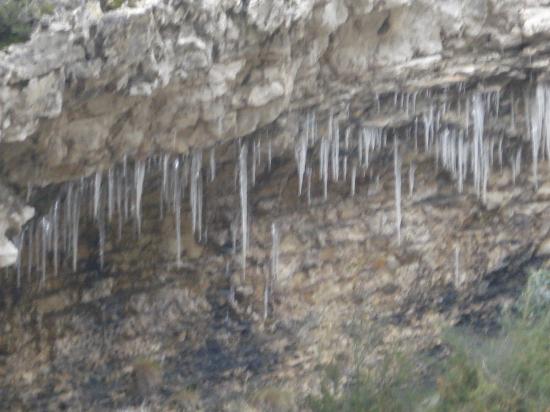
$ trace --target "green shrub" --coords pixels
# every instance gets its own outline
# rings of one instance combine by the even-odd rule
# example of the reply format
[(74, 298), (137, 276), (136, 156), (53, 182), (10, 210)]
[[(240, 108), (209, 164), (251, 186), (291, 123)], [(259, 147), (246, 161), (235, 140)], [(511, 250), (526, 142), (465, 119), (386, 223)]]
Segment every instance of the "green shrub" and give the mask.
[(0, 49), (9, 46), (10, 44), (28, 41), (33, 29), (41, 16), (53, 14), (55, 8), (53, 4), (47, 1), (41, 1), (31, 2), (31, 0), (2, 0), (0, 3)]
[(39, 7), (39, 11), (40, 15), (51, 15), (54, 13), (55, 9), (54, 5), (52, 3), (46, 2), (42, 2)]
[(368, 325), (362, 317), (356, 314), (347, 328), (347, 334), (351, 340), (351, 375), (342, 389), (343, 381), (341, 367), (334, 363), (325, 367), (323, 371), (323, 379), (321, 383), (321, 392), (319, 396), (308, 396), (307, 401), (307, 407), (314, 412), (328, 412), (332, 411), (347, 412), (362, 412), (369, 411), (390, 412), (411, 411), (413, 393), (410, 389), (413, 378), (411, 359), (399, 352), (390, 350), (384, 351), (381, 359), (375, 366), (365, 367), (365, 363), (367, 352), (383, 346), (383, 329), (378, 325)]
[(29, 19), (28, 14), (29, 2), (25, 0), (6, 0), (0, 4), (0, 48), (3, 48), (13, 43), (28, 41), (32, 30), (32, 21)]
[(326, 377), (321, 386), (321, 394), (317, 396), (308, 396), (307, 405), (313, 412), (329, 412), (333, 411), (346, 412), (362, 412), (366, 411), (387, 412), (394, 412), (411, 410), (409, 386), (411, 382), (410, 368), (406, 365), (406, 360), (402, 355), (390, 353), (386, 355), (377, 367), (362, 371), (351, 379), (350, 383), (345, 387), (343, 393), (338, 394), (338, 388), (340, 377), (336, 370), (334, 365), (330, 365), (325, 372)]
[(501, 333), (495, 338), (481, 340), (462, 334), (454, 335), (450, 342), (455, 354), (448, 360), (444, 373), (438, 378), (438, 389), (440, 400), (437, 411), (537, 411), (546, 412), (550, 407), (550, 298), (548, 294), (550, 283), (550, 272), (539, 272), (531, 275), (525, 291), (513, 311), (503, 317)]
[(451, 331), (446, 338), (452, 350), (452, 355), (442, 363), (439, 372), (433, 371), (437, 382), (429, 391), (433, 396), (425, 397), (425, 387), (409, 383), (422, 381), (410, 372), (411, 368), (404, 366), (402, 355), (388, 354), (377, 368), (366, 371), (359, 362), (350, 384), (339, 391), (340, 374), (333, 364), (326, 369), (320, 395), (307, 397), (307, 405), (313, 412), (419, 411), (450, 412), (550, 412), (550, 272), (541, 271), (531, 275), (524, 293), (513, 308), (502, 319), (502, 329), (498, 336), (490, 338), (471, 334), (464, 331)]
[(127, 0), (100, 0), (100, 4), (103, 11), (105, 12), (114, 10), (118, 9), (122, 7), (126, 1)]

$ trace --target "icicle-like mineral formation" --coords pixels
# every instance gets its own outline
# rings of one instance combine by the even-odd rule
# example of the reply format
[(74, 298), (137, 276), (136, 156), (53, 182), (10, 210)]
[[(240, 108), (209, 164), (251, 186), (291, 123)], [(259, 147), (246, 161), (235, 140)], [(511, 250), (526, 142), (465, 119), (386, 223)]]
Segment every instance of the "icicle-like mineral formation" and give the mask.
[(94, 186), (94, 197), (93, 210), (94, 218), (97, 219), (99, 212), (101, 197), (102, 174), (100, 171), (99, 171), (95, 173)]
[(272, 223), (271, 228), (272, 243), (271, 254), (271, 278), (272, 282), (276, 282), (279, 270), (279, 233), (277, 225), (274, 223)]
[[(352, 197), (356, 196), (358, 174), (371, 183), (367, 195), (385, 187), (387, 172), (391, 167), (391, 147), (386, 146), (388, 135), (394, 138), (393, 155), (393, 169), (395, 181), (395, 225), (399, 245), (402, 238), (402, 161), (409, 158), (407, 150), (418, 152), (418, 136), (424, 134), (424, 151), (437, 167), (445, 168), (456, 182), (458, 193), (463, 193), (470, 178), (475, 192), (483, 202), (487, 201), (491, 173), (498, 161), (500, 171), (509, 166), (514, 185), (520, 176), (523, 146), (530, 145), (530, 154), (525, 161), (531, 161), (533, 186), (538, 187), (540, 178), (539, 161), (550, 159), (550, 88), (546, 83), (538, 83), (535, 87), (526, 88), (523, 99), (528, 141), (519, 139), (494, 125), (505, 124), (518, 132), (522, 115), (517, 109), (522, 101), (511, 93), (481, 86), (472, 93), (467, 93), (464, 85), (458, 84), (456, 101), (452, 86), (421, 92), (394, 93), (394, 107), (410, 116), (406, 125), (378, 127), (378, 122), (350, 117), (349, 107), (337, 117), (332, 109), (328, 111), (326, 134), (317, 137), (316, 111), (309, 111), (300, 122), (302, 127), (294, 142), (299, 196), (307, 189), (307, 204), (312, 204), (312, 181), (321, 183), (323, 200), (327, 201), (329, 179), (338, 187), (344, 185)], [(173, 211), (176, 225), (176, 265), (181, 266), (183, 199), (189, 193), (192, 230), (200, 242), (206, 235), (208, 221), (202, 222), (209, 214), (203, 212), (203, 184), (216, 178), (216, 146), (207, 149), (209, 159), (202, 171), (202, 152), (196, 149), (188, 155), (160, 154), (141, 160), (131, 161), (125, 156), (121, 163), (106, 170), (105, 177), (100, 170), (78, 181), (63, 185), (49, 212), (27, 224), (18, 238), (17, 284), (20, 288), (23, 268), (43, 284), (50, 268), (54, 275), (66, 268), (78, 269), (79, 226), (84, 218), (96, 223), (99, 236), (99, 264), (103, 267), (107, 236), (112, 233), (110, 223), (117, 219), (118, 239), (122, 238), (122, 227), (128, 220), (135, 221), (138, 235), (142, 229), (142, 200), (146, 177), (149, 188), (158, 178), (160, 218)], [(261, 172), (262, 139), (257, 137), (243, 143), (239, 139), (234, 183), (240, 205), (240, 232), (238, 214), (232, 217), (231, 235), (234, 253), (237, 248), (237, 236), (241, 233), (242, 269), (245, 278), (250, 231), (248, 182), (254, 185), (257, 174)], [(413, 159), (408, 166), (408, 194), (411, 198), (415, 191), (415, 173), (420, 166), (425, 170), (423, 158), (419, 164)], [(272, 170), (273, 148), (289, 147), (270, 138), (266, 128), (267, 172)], [(272, 226), (272, 264), (268, 275), (271, 283), (277, 276), (275, 249), (278, 245), (278, 234)], [(377, 109), (390, 107), (392, 95), (376, 100)], [(221, 148), (218, 152), (220, 165), (224, 167), (225, 152)], [(340, 147), (340, 121), (345, 129)], [(267, 282), (268, 300), (274, 288)], [(318, 175), (312, 166), (319, 161)], [(510, 123), (504, 121), (503, 115), (510, 115)], [(283, 162), (287, 153), (277, 153)], [(32, 197), (33, 189), (28, 186), (28, 197)], [(417, 96), (423, 100), (417, 106)], [(396, 138), (399, 130), (401, 141)], [(381, 227), (386, 223), (383, 217)]]
[(200, 238), (202, 230), (202, 181), (201, 177), (202, 159), (202, 151), (195, 151), (192, 155), (191, 159), (190, 182), (190, 202), (192, 218), (192, 229), (194, 234), (198, 234), (199, 238)]
[(399, 151), (397, 135), (394, 138), (394, 165), (395, 187), (395, 197), (396, 219), (397, 240), (399, 245), (401, 242), (401, 224), (402, 220), (401, 207), (401, 160), (399, 155)]
[(141, 206), (142, 208), (142, 201), (143, 187), (145, 175), (145, 163), (141, 160), (137, 160), (135, 164), (135, 170), (134, 174), (135, 184), (135, 217), (136, 219), (138, 236), (141, 235), (142, 217)]
[(413, 198), (415, 179), (415, 174), (416, 168), (415, 164), (411, 162), (408, 173), (409, 181), (409, 198)]
[(182, 198), (181, 193), (180, 170), (180, 159), (176, 157), (173, 168), (174, 168), (173, 176), (174, 184), (173, 200), (174, 208), (175, 221), (176, 239), (176, 266), (180, 267), (182, 262), (181, 261), (181, 206)]
[(484, 160), (485, 160), (484, 151), (485, 145), (483, 144), (484, 124), (485, 109), (484, 108), (482, 96), (480, 93), (475, 93), (472, 98), (473, 135), (473, 156), (472, 160), (473, 164), (474, 184), (477, 196), (481, 195), (483, 175), (484, 175), (484, 168), (487, 167)]
[(295, 148), (295, 156), (297, 165), (298, 175), (298, 193), (300, 197), (302, 193), (303, 181), (304, 177), (306, 168), (307, 155), (308, 143), (308, 135), (303, 130), (299, 137), (296, 141)]
[(243, 278), (246, 278), (246, 262), (248, 243), (248, 188), (247, 165), (248, 148), (246, 143), (241, 146), (239, 157), (239, 171), (240, 193), (241, 219), (241, 227), (242, 243), (241, 247), (242, 251), (242, 260)]

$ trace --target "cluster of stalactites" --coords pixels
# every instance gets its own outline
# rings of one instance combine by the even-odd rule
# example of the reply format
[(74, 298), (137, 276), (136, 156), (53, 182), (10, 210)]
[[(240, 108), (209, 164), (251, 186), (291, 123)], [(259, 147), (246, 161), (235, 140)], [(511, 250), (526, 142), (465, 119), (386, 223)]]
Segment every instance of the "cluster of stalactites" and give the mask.
[[(30, 222), (23, 229), (18, 239), (19, 249), (17, 264), (17, 285), (21, 286), (22, 276), (26, 273), (29, 280), (34, 273), (40, 273), (40, 282), (44, 283), (49, 272), (56, 276), (62, 269), (78, 271), (78, 259), (79, 229), (83, 218), (96, 223), (98, 235), (98, 254), (100, 268), (104, 266), (104, 253), (107, 233), (116, 232), (118, 241), (122, 236), (123, 226), (129, 222), (133, 222), (133, 233), (138, 239), (142, 231), (142, 200), (147, 178), (162, 173), (160, 201), (160, 214), (162, 218), (167, 210), (175, 215), (176, 238), (178, 243), (176, 261), (181, 264), (181, 207), (185, 192), (188, 190), (192, 219), (193, 232), (201, 239), (203, 233), (202, 222), (202, 153), (197, 151), (188, 156), (166, 154), (153, 156), (147, 159), (130, 162), (126, 158), (119, 164), (104, 172), (99, 171), (91, 176), (67, 183), (61, 186), (57, 197), (48, 213)], [(116, 221), (116, 229), (110, 226)], [(215, 164), (211, 169), (212, 174), (215, 169)]]
[(550, 85), (543, 83), (539, 83), (532, 91), (526, 90), (525, 101), (529, 102), (525, 106), (526, 114), (525, 112), (526, 125), (531, 142), (532, 166), (533, 179), (535, 188), (538, 188), (538, 163), (539, 157), (543, 159), (550, 159)]
[[(514, 185), (521, 169), (522, 145), (508, 138), (504, 132), (496, 132), (487, 127), (489, 123), (501, 122), (502, 102), (509, 110), (509, 129), (516, 130), (516, 112), (519, 100), (511, 92), (502, 96), (500, 91), (466, 93), (460, 84), (454, 100), (448, 98), (448, 88), (437, 96), (431, 92), (393, 95), (393, 109), (402, 110), (412, 119), (409, 126), (396, 129), (368, 126), (351, 125), (349, 109), (339, 116), (330, 110), (321, 136), (316, 111), (306, 114), (294, 145), (299, 197), (307, 193), (307, 203), (312, 204), (312, 182), (319, 181), (322, 200), (328, 199), (329, 182), (348, 185), (351, 197), (356, 195), (359, 175), (380, 182), (375, 169), (379, 164), (373, 161), (378, 152), (393, 150), (396, 237), (400, 244), (402, 239), (402, 182), (403, 162), (408, 152), (433, 154), (436, 169), (441, 167), (449, 171), (456, 182), (457, 192), (462, 193), (467, 182), (471, 182), (476, 195), (485, 202), (491, 173), (507, 165), (511, 168)], [(104, 246), (110, 223), (116, 220), (119, 240), (124, 222), (133, 220), (136, 237), (140, 235), (142, 228), (142, 199), (147, 178), (159, 172), (162, 176), (160, 195), (160, 218), (168, 211), (174, 215), (177, 247), (176, 265), (181, 265), (181, 213), (185, 193), (189, 193), (192, 231), (199, 241), (208, 235), (203, 220), (203, 185), (216, 178), (216, 150), (214, 146), (208, 152), (208, 159), (203, 163), (203, 151), (194, 151), (188, 155), (160, 154), (144, 160), (124, 161), (105, 172), (65, 184), (48, 214), (34, 220), (24, 228), (19, 240), (20, 250), (17, 266), (17, 284), (21, 285), (21, 274), (25, 270), (29, 275), (38, 269), (43, 282), (46, 278), (49, 259), (54, 276), (64, 266), (76, 271), (78, 260), (79, 221), (86, 217), (96, 222), (98, 228), (100, 266), (104, 264)], [(236, 141), (235, 170), (235, 191), (240, 213), (229, 229), (232, 235), (234, 255), (237, 249), (237, 232), (241, 241), (241, 265), (245, 276), (251, 219), (249, 205), (249, 187), (255, 185), (264, 155), (268, 158), (264, 170), (271, 172), (272, 142), (270, 138), (255, 137)], [(537, 161), (540, 156), (550, 158), (550, 86), (540, 84), (524, 93), (523, 100), (526, 123), (532, 147), (533, 173), (536, 186), (538, 181)], [(412, 160), (408, 165), (408, 196), (414, 195), (416, 164)], [(462, 126), (446, 123), (445, 118), (448, 111), (453, 111), (461, 120)], [(510, 148), (508, 158), (503, 157), (504, 147)], [(374, 111), (381, 112), (380, 99)], [(278, 243), (278, 232), (272, 236)], [(393, 137), (393, 146), (387, 143)], [(417, 103), (420, 96), (424, 104)]]
[[(341, 124), (349, 124), (349, 111), (337, 119), (333, 110), (329, 111), (324, 135), (319, 135), (315, 111), (306, 115), (294, 148), (298, 179), (298, 196), (302, 195), (304, 182), (307, 177), (307, 200), (311, 203), (311, 184), (315, 161), (319, 162), (318, 180), (321, 184), (323, 200), (328, 198), (328, 182), (349, 181), (351, 197), (356, 194), (359, 171), (371, 178), (377, 173), (372, 166), (373, 155), (388, 147), (388, 135), (394, 135), (394, 165), (397, 239), (401, 242), (401, 186), (402, 160), (407, 151), (428, 153), (434, 157), (436, 170), (441, 167), (449, 172), (455, 181), (457, 192), (464, 193), (466, 182), (471, 182), (474, 193), (486, 203), (490, 177), (493, 172), (502, 171), (505, 166), (510, 167), (514, 185), (521, 169), (523, 143), (513, 137), (516, 130), (517, 108), (521, 99), (516, 98), (513, 91), (504, 94), (499, 90), (465, 92), (463, 85), (458, 85), (456, 92), (457, 98), (451, 100), (449, 88), (436, 96), (429, 91), (423, 92), (424, 102), (421, 109), (417, 101), (419, 93), (394, 93), (392, 110), (402, 110), (413, 119), (409, 126), (396, 129), (370, 126), (348, 126), (342, 129)], [(532, 152), (533, 176), (536, 188), (537, 182), (537, 161), (540, 156), (550, 158), (550, 87), (539, 83), (536, 88), (528, 89), (524, 96), (522, 105), (526, 111), (525, 116), (531, 140)], [(409, 197), (413, 197), (416, 166), (412, 160), (408, 168)], [(446, 123), (446, 116), (451, 110), (460, 121)], [(376, 113), (381, 113), (381, 101), (377, 98)], [(503, 103), (509, 117), (506, 121), (502, 116)], [(496, 124), (500, 127), (487, 127)], [(505, 147), (508, 157), (504, 155)]]
[[(203, 151), (196, 150), (187, 155), (165, 153), (140, 160), (130, 161), (125, 157), (123, 161), (106, 171), (98, 171), (90, 176), (64, 184), (60, 187), (58, 196), (49, 212), (26, 225), (18, 239), (19, 251), (17, 263), (17, 286), (21, 286), (22, 274), (27, 273), (29, 280), (39, 272), (41, 285), (45, 282), (49, 273), (56, 277), (61, 270), (78, 271), (78, 259), (79, 229), (84, 218), (96, 224), (98, 236), (98, 258), (101, 269), (104, 264), (104, 253), (107, 234), (113, 233), (111, 224), (116, 223), (117, 240), (121, 241), (124, 225), (129, 221), (133, 222), (133, 233), (136, 238), (140, 237), (142, 230), (142, 198), (147, 187), (158, 187), (147, 182), (160, 176), (159, 216), (162, 220), (169, 213), (174, 216), (176, 245), (176, 267), (182, 266), (182, 224), (183, 202), (188, 192), (192, 232), (199, 242), (207, 239), (207, 229), (203, 223), (204, 214), (203, 207), (204, 185), (216, 179), (216, 147), (211, 147), (208, 152), (208, 161), (203, 163)], [(244, 278), (249, 240), (248, 194), (250, 185), (255, 186), (257, 173), (263, 168), (271, 172), (272, 162), (272, 140), (268, 137), (238, 140), (235, 160), (236, 174), (235, 189), (238, 193), (240, 220), (241, 259)], [(232, 224), (230, 231), (235, 234), (233, 252), (237, 249), (237, 234)], [(262, 165), (263, 157), (267, 158), (266, 164)], [(267, 140), (267, 144), (262, 147), (262, 140)]]

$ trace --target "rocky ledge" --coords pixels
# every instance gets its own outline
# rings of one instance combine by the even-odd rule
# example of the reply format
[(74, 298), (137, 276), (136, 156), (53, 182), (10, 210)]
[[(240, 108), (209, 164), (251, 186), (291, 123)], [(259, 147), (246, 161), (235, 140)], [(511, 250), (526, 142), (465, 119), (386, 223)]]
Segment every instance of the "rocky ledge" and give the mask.
[(287, 115), (309, 109), (323, 113), (330, 109), (345, 111), (352, 105), (355, 120), (366, 121), (377, 115), (375, 102), (396, 92), (411, 94), (436, 87), (444, 88), (487, 81), (502, 87), (509, 81), (541, 77), (548, 64), (546, 40), (550, 32), (546, 18), (550, 12), (544, 1), (525, 0), (518, 9), (517, 1), (466, 0), (436, 1), (425, 0), (359, 1), (338, 0), (270, 1), (157, 1), (153, 0), (114, 2), (56, 0), (47, 4), (52, 12), (42, 16), (28, 43), (14, 44), (0, 51), (0, 179), (21, 193), (29, 184), (40, 185), (68, 180), (110, 167), (125, 156), (142, 157), (160, 151), (184, 153), (230, 139), (261, 132), (264, 126), (279, 125), (294, 138), (296, 120)]
[(498, 77), (527, 79), (532, 69), (545, 68), (548, 58), (544, 41), (548, 34), (545, 16), (550, 14), (543, 1), (524, 1), (519, 11), (516, 1), (460, 0), (442, 2), (425, 0), (363, 1), (332, 0), (328, 1), (148, 1), (123, 2), (120, 8), (104, 12), (99, 1), (55, 2), (55, 14), (44, 16), (28, 43), (11, 45), (0, 52), (0, 112), (3, 177), (11, 182), (44, 184), (87, 174), (120, 160), (124, 154), (138, 156), (160, 150), (180, 152), (251, 134), (291, 111), (307, 108), (324, 109), (359, 100), (365, 108), (378, 95), (396, 91), (403, 93)]
[[(545, 1), (479, 0), (387, 0), (65, 1), (57, 0), (37, 24), (29, 40), (0, 50), (0, 266), (9, 266), (0, 295), (2, 332), (0, 343), (0, 401), (12, 410), (57, 409), (115, 410), (146, 403), (153, 409), (246, 410), (273, 384), (297, 398), (319, 387), (317, 367), (337, 359), (349, 367), (353, 340), (348, 332), (357, 320), (383, 331), (380, 344), (433, 353), (441, 350), (440, 329), (463, 322), (490, 331), (496, 315), (518, 295), (529, 269), (547, 265), (549, 228), (550, 88), (546, 71), (549, 65), (550, 9)], [(373, 345), (368, 361), (376, 362), (378, 346)]]

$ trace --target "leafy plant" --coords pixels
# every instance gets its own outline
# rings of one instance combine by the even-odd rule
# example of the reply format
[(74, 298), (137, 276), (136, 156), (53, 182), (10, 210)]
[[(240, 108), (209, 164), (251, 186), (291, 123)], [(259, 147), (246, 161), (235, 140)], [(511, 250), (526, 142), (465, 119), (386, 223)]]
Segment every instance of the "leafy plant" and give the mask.
[(100, 3), (102, 10), (106, 12), (118, 9), (127, 1), (125, 0), (101, 0)]
[(378, 411), (382, 412), (403, 411), (411, 410), (410, 396), (412, 393), (409, 389), (412, 379), (410, 360), (398, 351), (385, 351), (377, 365), (366, 367), (367, 352), (382, 345), (382, 332), (377, 326), (368, 326), (363, 318), (356, 314), (350, 323), (347, 332), (352, 342), (351, 348), (352, 352), (351, 356), (352, 368), (348, 382), (341, 389), (341, 383), (343, 379), (341, 367), (334, 363), (325, 366), (319, 396), (308, 396), (307, 405), (313, 412), (327, 412), (332, 411), (351, 412)]
[(438, 390), (440, 398), (437, 411), (455, 410), (460, 411), (535, 411), (546, 412), (550, 406), (550, 299), (548, 294), (550, 282), (550, 272), (537, 272), (530, 276), (526, 289), (513, 311), (503, 318), (500, 336), (490, 339), (480, 340), (464, 334), (455, 334), (450, 340), (455, 354), (448, 360), (445, 372), (438, 378)]
[(333, 411), (354, 412), (374, 411), (378, 412), (407, 411), (412, 410), (410, 385), (413, 380), (410, 366), (404, 356), (398, 353), (387, 353), (376, 367), (365, 369), (351, 379), (344, 389), (343, 393), (339, 394), (337, 389), (340, 376), (336, 373), (335, 366), (331, 364), (325, 372), (326, 376), (321, 386), (321, 392), (319, 396), (311, 396), (307, 398), (307, 405), (314, 412), (329, 412)]
[(3, 48), (13, 43), (22, 42), (29, 39), (32, 29), (32, 21), (29, 20), (28, 15), (29, 2), (26, 0), (7, 0), (0, 4), (0, 48)]
[(53, 14), (55, 9), (53, 4), (44, 0), (37, 1), (25, 0), (3, 0), (0, 4), (0, 49), (9, 46), (10, 44), (28, 41), (33, 29), (33, 28), (41, 16)]
[(502, 317), (502, 329), (499, 336), (491, 338), (475, 335), (463, 330), (456, 330), (448, 332), (446, 339), (452, 350), (452, 355), (443, 362), (439, 370), (433, 372), (437, 377), (435, 386), (430, 389), (432, 396), (426, 398), (424, 386), (410, 383), (421, 381), (413, 375), (405, 357), (398, 353), (388, 352), (377, 367), (368, 369), (364, 367), (365, 353), (359, 342), (372, 340), (357, 327), (352, 330), (355, 368), (350, 381), (343, 389), (339, 390), (341, 379), (340, 370), (333, 364), (325, 370), (320, 396), (308, 396), (307, 405), (314, 412), (340, 411), (345, 412), (387, 411), (478, 412), (550, 412), (550, 272), (542, 271), (531, 275), (523, 294), (511, 311)]

